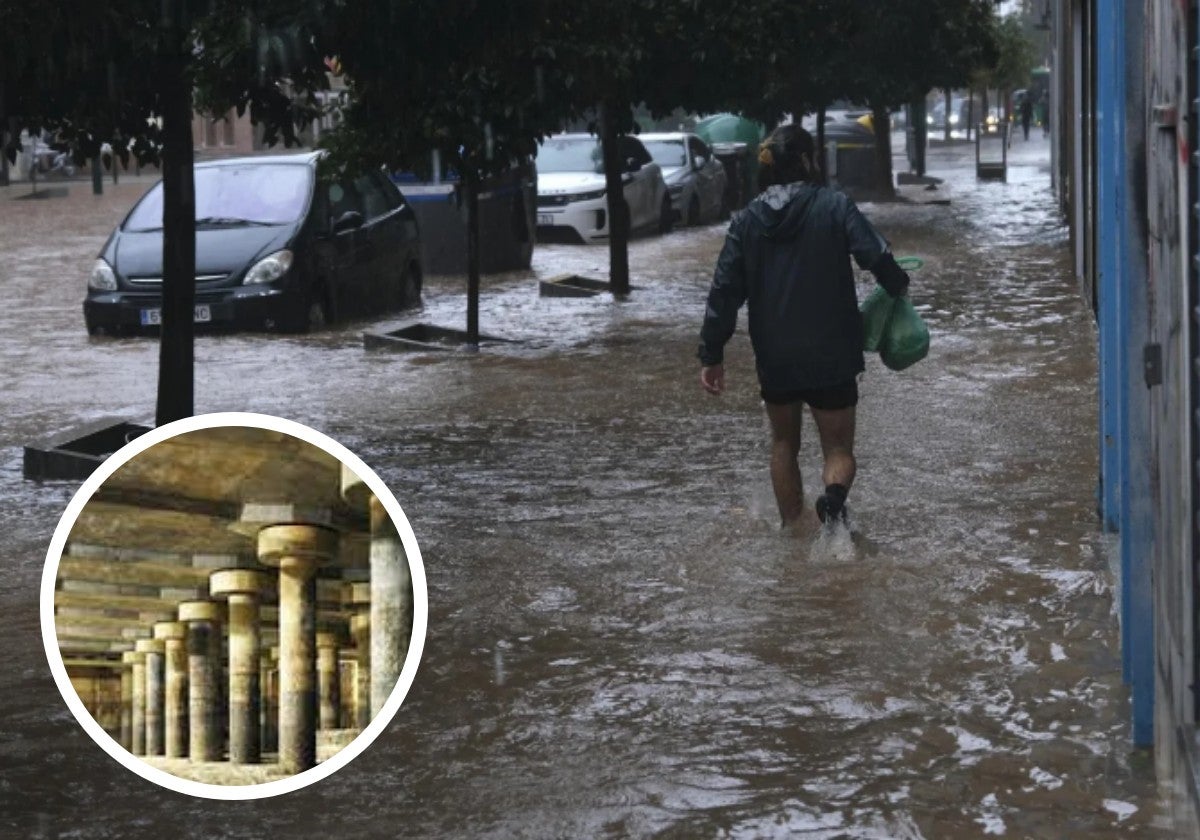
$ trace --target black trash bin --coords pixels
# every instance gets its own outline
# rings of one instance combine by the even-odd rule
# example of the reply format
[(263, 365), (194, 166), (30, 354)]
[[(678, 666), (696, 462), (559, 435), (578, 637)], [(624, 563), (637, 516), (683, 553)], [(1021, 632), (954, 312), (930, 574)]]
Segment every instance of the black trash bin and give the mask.
[[(481, 184), (479, 197), (480, 249), (480, 270), (483, 274), (529, 268), (535, 241), (536, 171), (531, 163), (512, 169)], [(392, 177), (414, 210), (421, 235), (422, 268), (428, 274), (461, 274), (467, 271), (467, 238), (465, 209), (456, 198), (457, 178), (435, 182), (421, 182), (410, 175), (400, 174)]]
[(751, 168), (749, 164), (750, 147), (744, 142), (720, 142), (711, 144), (714, 155), (725, 166), (726, 182), (724, 197), (724, 207), (730, 211), (742, 208), (754, 197)]
[(827, 147), (832, 146), (835, 150), (833, 157), (835, 165), (829, 176), (837, 185), (846, 188), (871, 188), (876, 182), (875, 136), (872, 130), (856, 121), (826, 122), (825, 129), (825, 139)]

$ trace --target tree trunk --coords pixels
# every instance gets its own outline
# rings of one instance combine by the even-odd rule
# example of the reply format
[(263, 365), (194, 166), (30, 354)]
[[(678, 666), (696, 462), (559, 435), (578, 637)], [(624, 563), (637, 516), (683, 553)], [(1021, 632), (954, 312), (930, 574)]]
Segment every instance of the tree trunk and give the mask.
[(817, 109), (816, 115), (817, 123), (817, 132), (815, 146), (817, 159), (815, 163), (818, 170), (818, 183), (823, 186), (828, 184), (827, 159), (825, 148), (825, 141), (826, 133), (825, 120), (827, 108), (825, 104), (821, 104)]
[(872, 104), (872, 121), (875, 138), (877, 189), (884, 197), (894, 197), (895, 193), (893, 181), (891, 140), (890, 135), (890, 116), (887, 108), (883, 105)]
[(630, 291), (628, 252), (628, 242), (630, 223), (630, 211), (623, 192), (625, 166), (619, 155), (618, 142), (619, 133), (617, 129), (614, 103), (602, 104), (600, 124), (603, 166), (604, 165), (609, 227), (610, 287), (613, 295), (627, 296)]
[(170, 51), (162, 83), (163, 121), (162, 171), (163, 175), (163, 266), (160, 359), (156, 423), (160, 425), (192, 415), (194, 411), (194, 335), (195, 269), (195, 201), (193, 176), (192, 87), (187, 68), (188, 56), (181, 48), (182, 40), (168, 36), (166, 49)]
[(974, 122), (975, 118), (974, 107), (974, 88), (968, 88), (968, 109), (967, 132), (967, 140), (972, 139), (972, 132), (976, 130)]
[(479, 344), (479, 305), (480, 283), (479, 224), (479, 185), (476, 177), (469, 166), (465, 166), (462, 181), (465, 192), (467, 215), (467, 272), (468, 276), (467, 297), (467, 344), (477, 348)]
[(947, 88), (944, 89), (945, 97), (945, 116), (944, 139), (948, 144), (951, 139), (951, 115), (952, 111), (951, 90)]
[(7, 154), (9, 131), (9, 120), (5, 108), (2, 85), (0, 85), (0, 187), (9, 186), (9, 164)]
[(92, 191), (94, 195), (103, 195), (103, 189), (102, 156), (98, 149), (91, 161)]
[(926, 161), (928, 142), (928, 130), (926, 102), (923, 96), (913, 100), (909, 105), (910, 127), (907, 133), (911, 137), (911, 141), (906, 142), (906, 147), (909, 151), (909, 162), (911, 171), (918, 175), (924, 175), (926, 170)]

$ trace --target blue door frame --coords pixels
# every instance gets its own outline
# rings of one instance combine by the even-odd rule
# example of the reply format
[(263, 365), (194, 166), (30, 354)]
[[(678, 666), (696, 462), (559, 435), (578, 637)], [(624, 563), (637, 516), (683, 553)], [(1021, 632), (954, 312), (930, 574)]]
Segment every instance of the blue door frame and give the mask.
[(1151, 571), (1154, 543), (1153, 519), (1143, 500), (1151, 496), (1149, 463), (1153, 455), (1149, 441), (1147, 392), (1143, 387), (1133, 391), (1133, 376), (1140, 376), (1140, 362), (1134, 362), (1144, 344), (1147, 319), (1144, 265), (1134, 259), (1130, 244), (1139, 240), (1130, 193), (1130, 166), (1145, 166), (1145, 160), (1132, 160), (1127, 139), (1127, 93), (1141, 93), (1132, 86), (1142, 84), (1140, 74), (1126, 71), (1126, 37), (1141, 37), (1141, 26), (1127, 26), (1127, 18), (1142, 15), (1140, 9), (1126, 7), (1122, 0), (1096, 0), (1095, 29), (1096, 58), (1097, 280), (1099, 307), (1101, 510), (1104, 529), (1119, 532), (1122, 675), (1131, 688), (1134, 745), (1153, 745), (1154, 691), (1154, 624)]

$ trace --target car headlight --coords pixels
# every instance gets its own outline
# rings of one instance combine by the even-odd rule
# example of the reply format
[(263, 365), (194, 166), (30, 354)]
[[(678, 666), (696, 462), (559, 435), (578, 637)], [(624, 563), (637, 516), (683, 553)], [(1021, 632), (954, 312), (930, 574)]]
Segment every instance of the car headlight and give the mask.
[(264, 284), (272, 282), (283, 276), (291, 267), (293, 260), (293, 253), (289, 250), (281, 250), (270, 255), (259, 261), (248, 271), (243, 282), (244, 285)]
[(956, 125), (959, 121), (959, 114), (951, 114), (949, 120), (952, 125)]
[(932, 115), (927, 115), (927, 124), (932, 125), (934, 121)]
[(115, 275), (112, 269), (104, 259), (98, 258), (95, 262), (88, 280), (88, 288), (99, 291), (115, 291), (118, 287)]
[(605, 188), (588, 192), (573, 194), (566, 197), (569, 202), (574, 202), (591, 200), (603, 198), (606, 193)]

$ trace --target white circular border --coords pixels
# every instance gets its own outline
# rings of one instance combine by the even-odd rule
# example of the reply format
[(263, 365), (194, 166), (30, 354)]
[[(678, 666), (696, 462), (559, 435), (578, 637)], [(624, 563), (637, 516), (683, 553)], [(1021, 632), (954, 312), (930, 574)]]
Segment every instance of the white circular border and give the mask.
[[(42, 579), (40, 605), (43, 640), (52, 675), (68, 707), (85, 731), (113, 758), (135, 774), (170, 790), (197, 797), (226, 800), (247, 800), (271, 797), (301, 789), (336, 772), (359, 755), (385, 730), (401, 705), (415, 677), (426, 637), (428, 610), (425, 572), (417, 542), (410, 524), (394, 495), (369, 466), (340, 443), (302, 424), (273, 416), (252, 413), (222, 412), (186, 418), (158, 427), (134, 439), (103, 462), (78, 490), (66, 508), (53, 534)], [(410, 566), (414, 601), (412, 634), (409, 649), (397, 683), (380, 712), (354, 740), (325, 762), (288, 778), (252, 785), (217, 785), (188, 780), (157, 769), (125, 749), (101, 727), (84, 706), (70, 682), (58, 644), (54, 616), (54, 594), (60, 559), (73, 526), (91, 497), (118, 468), (148, 448), (180, 434), (208, 428), (231, 426), (262, 428), (296, 437), (321, 449), (354, 470), (381, 502), (396, 526)]]

